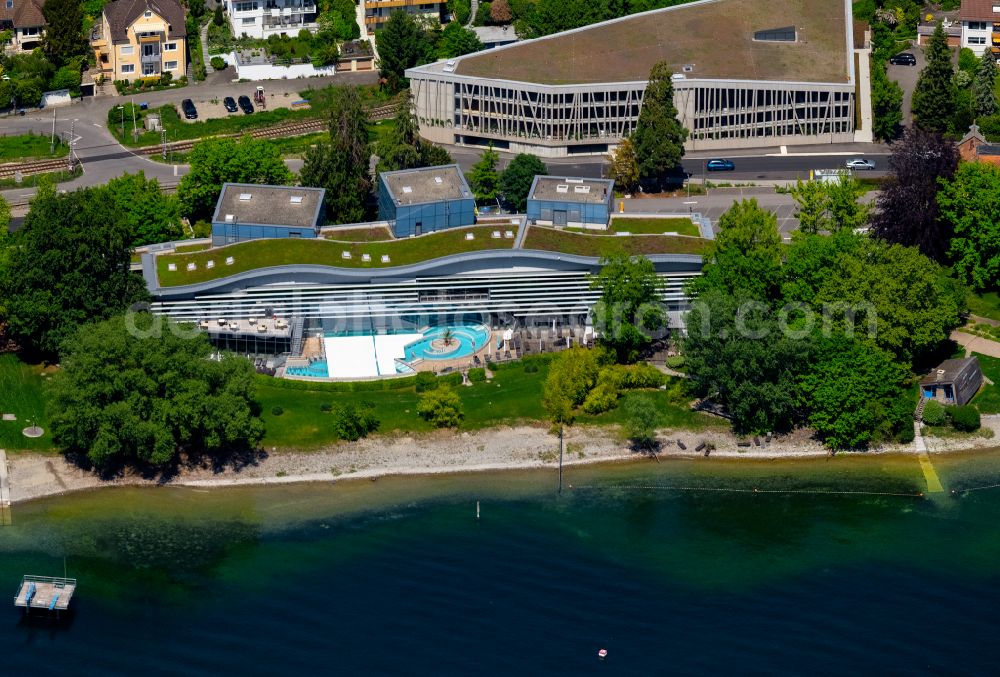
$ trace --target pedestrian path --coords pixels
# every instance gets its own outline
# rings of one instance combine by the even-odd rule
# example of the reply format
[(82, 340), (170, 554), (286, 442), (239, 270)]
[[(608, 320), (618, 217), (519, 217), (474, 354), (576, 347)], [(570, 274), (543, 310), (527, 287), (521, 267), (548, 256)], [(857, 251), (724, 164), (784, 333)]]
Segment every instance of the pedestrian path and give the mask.
[(210, 74), (215, 72), (211, 65), (209, 57), (209, 52), (207, 38), (209, 24), (207, 23), (201, 27), (200, 33), (200, 37), (202, 48), (202, 56), (204, 61), (204, 65), (206, 70), (206, 74)]
[(988, 356), (1000, 358), (1000, 342), (956, 330), (952, 332), (950, 338), (957, 343), (965, 348), (966, 354), (970, 355), (973, 351)]

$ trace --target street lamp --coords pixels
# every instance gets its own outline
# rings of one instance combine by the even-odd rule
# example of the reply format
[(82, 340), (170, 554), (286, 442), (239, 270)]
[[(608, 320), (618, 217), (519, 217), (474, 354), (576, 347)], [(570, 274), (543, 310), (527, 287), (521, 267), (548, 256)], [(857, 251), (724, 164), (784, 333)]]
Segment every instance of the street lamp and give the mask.
[(121, 135), (123, 139), (124, 137), (124, 105), (120, 105), (117, 107), (119, 111), (120, 109), (121, 115)]

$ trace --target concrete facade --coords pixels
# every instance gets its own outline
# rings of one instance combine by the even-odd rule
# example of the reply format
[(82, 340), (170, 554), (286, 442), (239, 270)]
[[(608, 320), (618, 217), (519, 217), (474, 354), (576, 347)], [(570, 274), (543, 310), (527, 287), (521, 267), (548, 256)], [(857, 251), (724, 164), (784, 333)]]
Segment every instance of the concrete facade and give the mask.
[(529, 191), (527, 202), (527, 218), (536, 224), (590, 228), (606, 228), (609, 222), (614, 184), (614, 180), (543, 176), (536, 176)]
[[(545, 157), (605, 153), (634, 131), (642, 104), (647, 81), (552, 84), (461, 75), (462, 60), (475, 57), (471, 55), (407, 70), (422, 135), (432, 142), (474, 146), (489, 145), (513, 152), (526, 152)], [(852, 31), (847, 29), (841, 57), (848, 66), (841, 82), (755, 80), (675, 74), (673, 83), (680, 122), (691, 132), (685, 148), (692, 151), (786, 145), (855, 142), (856, 80)], [(842, 1), (846, 26), (853, 25), (850, 1)], [(496, 48), (492, 53), (518, 49), (542, 39)], [(681, 12), (692, 5), (681, 5), (648, 13)], [(581, 30), (601, 30), (605, 24), (596, 24)], [(712, 43), (716, 36), (705, 35), (705, 40)]]
[(244, 34), (252, 38), (265, 39), (273, 35), (287, 35), (294, 38), (303, 28), (312, 32), (318, 31), (316, 0), (225, 0), (227, 15), (234, 35), (238, 37)]
[(255, 239), (272, 238), (318, 238), (325, 193), (325, 189), (313, 188), (225, 183), (222, 188), (212, 220), (212, 245), (219, 246)]

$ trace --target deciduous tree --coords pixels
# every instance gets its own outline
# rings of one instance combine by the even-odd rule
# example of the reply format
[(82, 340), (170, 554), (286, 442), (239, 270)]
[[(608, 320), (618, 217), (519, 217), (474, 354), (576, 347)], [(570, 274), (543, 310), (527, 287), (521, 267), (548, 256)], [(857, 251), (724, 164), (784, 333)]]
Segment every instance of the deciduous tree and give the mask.
[(457, 393), (450, 386), (442, 385), (435, 389), (427, 391), (421, 396), (417, 406), (417, 413), (436, 427), (442, 428), (447, 427), (457, 427), (464, 417), (461, 400)]
[(668, 174), (679, 166), (684, 153), (683, 145), (689, 132), (681, 125), (673, 98), (674, 92), (671, 78), (674, 70), (666, 61), (655, 64), (651, 70), (636, 128), (632, 135), (641, 180), (660, 186)]
[(138, 246), (176, 240), (183, 238), (183, 231), (181, 227), (180, 206), (178, 199), (174, 196), (163, 193), (156, 179), (146, 179), (143, 171), (136, 174), (125, 174), (109, 181), (103, 189), (106, 193), (106, 198), (115, 204), (118, 211), (125, 219), (129, 229), (132, 246)]
[(490, 9), (490, 15), (491, 21), (495, 24), (507, 24), (513, 20), (513, 15), (509, 3), (505, 0), (493, 0)]
[(876, 138), (883, 141), (890, 142), (898, 138), (902, 130), (902, 109), (903, 91), (898, 83), (888, 78), (885, 62), (872, 62), (871, 67), (871, 85), (873, 124), (873, 133)]
[(893, 144), (889, 163), (889, 179), (877, 197), (875, 210), (871, 218), (873, 232), (878, 237), (892, 243), (919, 247), (924, 254), (938, 261), (944, 261), (951, 236), (951, 225), (939, 219), (939, 207), (936, 199), (940, 186), (938, 179), (951, 180), (958, 165), (958, 153), (955, 145), (940, 135), (909, 128), (900, 140)]
[(227, 182), (283, 185), (292, 183), (293, 176), (284, 163), (276, 147), (264, 140), (254, 140), (248, 136), (239, 140), (220, 138), (205, 139), (196, 143), (189, 156), (190, 171), (181, 180), (178, 191), (182, 212), (192, 220), (211, 218), (223, 184)]
[(16, 235), (6, 274), (0, 282), (0, 295), (6, 306), (8, 333), (26, 352), (36, 357), (53, 359), (60, 354), (65, 340), (82, 324), (107, 318), (148, 297), (142, 278), (130, 272), (131, 236), (126, 218), (101, 189), (85, 189), (58, 195), (52, 186), (42, 187), (32, 202), (23, 227)]
[(499, 176), (496, 169), (500, 157), (491, 144), (484, 152), (480, 160), (470, 168), (469, 182), (477, 200), (482, 201), (493, 201), (499, 196)]
[(120, 316), (79, 330), (67, 347), (60, 370), (53, 379), (51, 416), (54, 440), (66, 452), (86, 455), (94, 465), (104, 469), (129, 464), (163, 466), (178, 460), (180, 454), (217, 456), (254, 449), (263, 438), (264, 426), (256, 411), (253, 365), (247, 360), (237, 357), (209, 360), (212, 349), (205, 335), (188, 329), (185, 336), (166, 318), (141, 314), (127, 318)]
[(506, 202), (519, 212), (523, 212), (526, 208), (527, 197), (532, 183), (536, 175), (547, 175), (547, 169), (542, 161), (535, 156), (522, 153), (515, 157), (501, 175), (499, 185), (500, 191)]
[(615, 181), (616, 187), (627, 193), (633, 193), (639, 186), (639, 168), (635, 151), (635, 147), (630, 137), (625, 137), (610, 155), (609, 160), (609, 177)]
[(418, 122), (413, 112), (411, 99), (408, 97), (398, 105), (393, 130), (376, 144), (375, 152), (378, 157), (377, 171), (381, 172), (449, 164), (453, 162), (447, 151), (424, 140), (419, 135)]
[(542, 403), (548, 417), (555, 425), (571, 425), (575, 417), (575, 411), (584, 401), (597, 382), (604, 354), (598, 350), (591, 350), (577, 347), (560, 352), (552, 361), (543, 388)]
[(629, 440), (637, 449), (655, 449), (657, 444), (656, 431), (656, 425), (660, 417), (660, 413), (656, 406), (648, 396), (640, 395), (627, 398), (622, 406), (624, 417), (624, 429)]
[(956, 107), (956, 92), (951, 54), (941, 22), (939, 22), (926, 48), (927, 64), (919, 75), (912, 97), (912, 109), (915, 125), (925, 131), (943, 134), (951, 129)]
[(481, 50), (485, 47), (475, 32), (465, 28), (456, 21), (452, 21), (443, 30), (437, 48), (437, 55), (439, 59), (448, 59), (476, 52)]
[(946, 223), (953, 234), (948, 250), (948, 256), (955, 271), (969, 284), (979, 290), (994, 289), (1000, 286), (1000, 168), (993, 165), (981, 163), (962, 163), (951, 180), (942, 182), (942, 187), (937, 197), (941, 210), (941, 220)]
[(666, 330), (666, 317), (660, 295), (662, 283), (651, 261), (643, 256), (631, 257), (623, 253), (613, 253), (602, 258), (600, 272), (590, 280), (592, 289), (601, 290), (601, 296), (592, 311), (596, 327), (600, 334), (600, 342), (614, 354), (618, 362), (622, 364), (635, 362), (654, 336)]

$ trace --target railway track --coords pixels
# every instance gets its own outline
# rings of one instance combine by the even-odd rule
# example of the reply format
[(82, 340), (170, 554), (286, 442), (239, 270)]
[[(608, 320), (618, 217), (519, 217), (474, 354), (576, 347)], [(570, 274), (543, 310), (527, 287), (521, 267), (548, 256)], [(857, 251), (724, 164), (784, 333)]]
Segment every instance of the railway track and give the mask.
[(4, 164), (0, 165), (0, 178), (12, 178), (19, 173), (23, 176), (67, 170), (69, 163), (69, 158), (59, 159), (31, 161)]
[[(247, 133), (254, 139), (261, 139), (284, 138), (298, 136), (325, 131), (327, 127), (326, 120), (314, 119), (287, 123), (275, 126), (251, 130)], [(369, 119), (373, 121), (388, 119), (394, 116), (397, 108), (397, 104), (391, 104), (367, 110)], [(195, 143), (203, 139), (194, 139), (166, 143), (167, 152), (187, 152), (191, 150)], [(133, 151), (141, 155), (153, 155), (164, 152), (164, 145), (156, 145), (137, 148)], [(243, 134), (224, 134), (214, 138), (231, 138), (243, 136)]]

